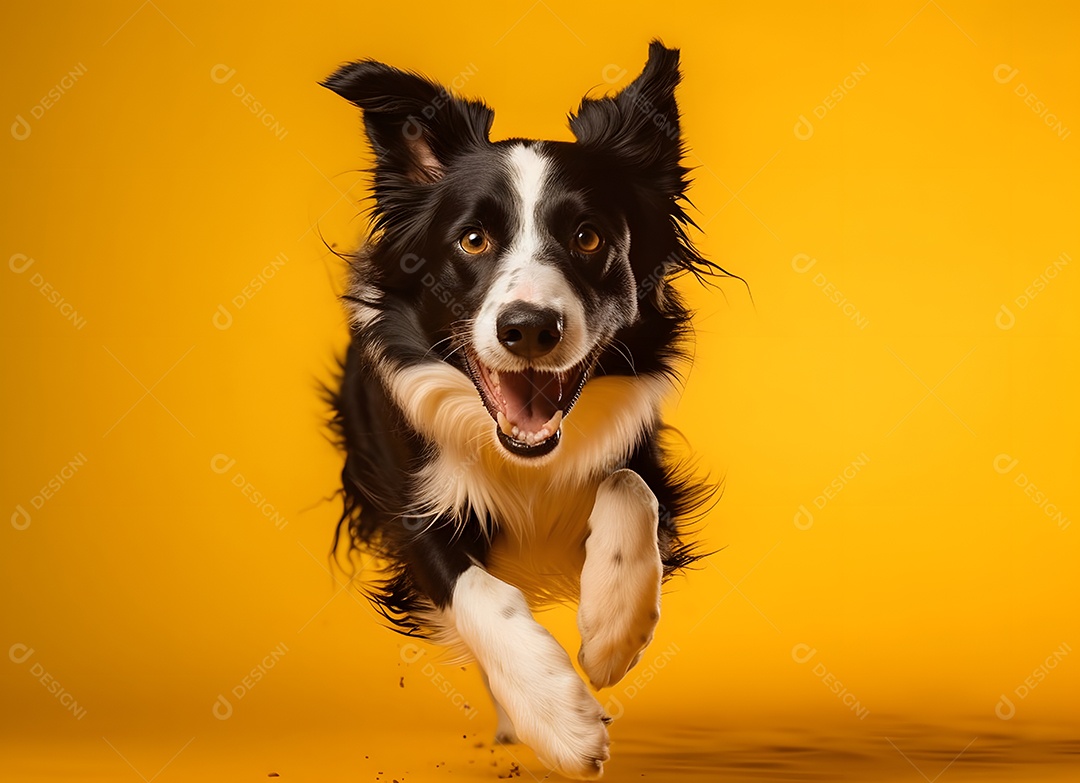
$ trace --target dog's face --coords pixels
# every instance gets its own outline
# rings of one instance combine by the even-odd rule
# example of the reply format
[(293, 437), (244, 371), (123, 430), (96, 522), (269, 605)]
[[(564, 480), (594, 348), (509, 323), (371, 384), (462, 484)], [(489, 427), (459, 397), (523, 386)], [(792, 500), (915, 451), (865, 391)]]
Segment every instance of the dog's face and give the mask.
[(497, 439), (509, 456), (526, 459), (550, 454), (559, 444), (562, 423), (593, 373), (636, 372), (632, 350), (619, 338), (649, 317), (662, 316), (664, 277), (700, 261), (681, 232), (685, 217), (677, 204), (685, 186), (674, 91), (678, 82), (677, 53), (654, 42), (644, 74), (614, 98), (585, 99), (570, 123), (578, 142), (488, 141), (493, 112), (482, 104), (452, 97), (446, 90), (418, 76), (367, 60), (342, 67), (325, 84), (364, 110), (365, 127), (376, 156), (374, 226), (365, 283), (371, 301), (397, 298), (415, 308), (427, 350), (469, 375), (494, 423)]

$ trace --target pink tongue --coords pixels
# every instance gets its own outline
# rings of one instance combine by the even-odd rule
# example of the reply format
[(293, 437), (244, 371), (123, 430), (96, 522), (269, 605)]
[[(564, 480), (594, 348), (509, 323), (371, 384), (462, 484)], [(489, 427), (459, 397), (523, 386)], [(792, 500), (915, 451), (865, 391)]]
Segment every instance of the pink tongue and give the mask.
[(506, 415), (510, 422), (526, 433), (536, 433), (560, 408), (560, 384), (556, 374), (529, 370), (522, 373), (502, 372), (499, 376), (502, 397), (506, 404)]

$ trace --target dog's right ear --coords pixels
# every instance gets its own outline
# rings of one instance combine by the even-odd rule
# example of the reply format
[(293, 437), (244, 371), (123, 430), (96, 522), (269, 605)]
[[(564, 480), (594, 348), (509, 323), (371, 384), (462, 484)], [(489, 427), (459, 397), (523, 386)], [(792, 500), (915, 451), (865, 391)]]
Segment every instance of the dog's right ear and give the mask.
[(366, 132), (376, 156), (376, 177), (390, 175), (418, 183), (431, 183), (441, 178), (451, 159), (463, 150), (486, 144), (494, 116), (493, 110), (481, 102), (456, 98), (445, 88), (419, 75), (399, 70), (371, 59), (345, 64), (321, 84), (362, 109)]

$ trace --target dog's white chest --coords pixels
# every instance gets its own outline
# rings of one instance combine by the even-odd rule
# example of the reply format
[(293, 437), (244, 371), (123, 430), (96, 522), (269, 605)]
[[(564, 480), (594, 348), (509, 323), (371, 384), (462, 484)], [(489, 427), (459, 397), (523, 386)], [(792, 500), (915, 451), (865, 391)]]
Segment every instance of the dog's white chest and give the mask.
[(580, 576), (585, 556), (585, 541), (589, 532), (589, 519), (595, 500), (597, 484), (591, 483), (580, 487), (556, 489), (544, 486), (527, 489), (521, 493), (528, 502), (522, 505), (520, 517), (505, 522), (495, 531), (489, 556), (488, 567), (492, 574), (521, 589), (532, 605), (577, 600)]

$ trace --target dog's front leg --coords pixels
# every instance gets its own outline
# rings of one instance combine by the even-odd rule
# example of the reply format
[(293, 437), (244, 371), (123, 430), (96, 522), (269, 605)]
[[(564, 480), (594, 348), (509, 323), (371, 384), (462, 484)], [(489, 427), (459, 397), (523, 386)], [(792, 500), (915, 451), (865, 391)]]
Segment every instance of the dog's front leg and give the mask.
[(518, 739), (531, 747), (545, 764), (570, 778), (598, 778), (604, 771), (604, 763), (608, 758), (607, 718), (603, 709), (582, 682), (563, 647), (532, 616), (522, 591), (496, 578), (479, 566), (473, 566), (458, 577), (450, 607), (458, 633), (484, 671), (491, 694), (509, 717)]
[(652, 637), (659, 618), (662, 566), (658, 544), (658, 504), (654, 493), (637, 473), (623, 468), (601, 482), (589, 523), (585, 563), (582, 571), (578, 623), (582, 639), (579, 661), (594, 687), (598, 689), (618, 683), (637, 662)]
[(458, 577), (453, 589), (451, 608), (455, 628), (483, 669), (492, 696), (505, 712), (521, 741), (532, 747), (542, 762), (564, 775), (576, 778), (595, 778), (600, 776), (608, 756), (607, 720), (601, 707), (575, 671), (568, 655), (550, 633), (535, 621), (520, 590), (496, 578), (477, 565), (473, 565)]

